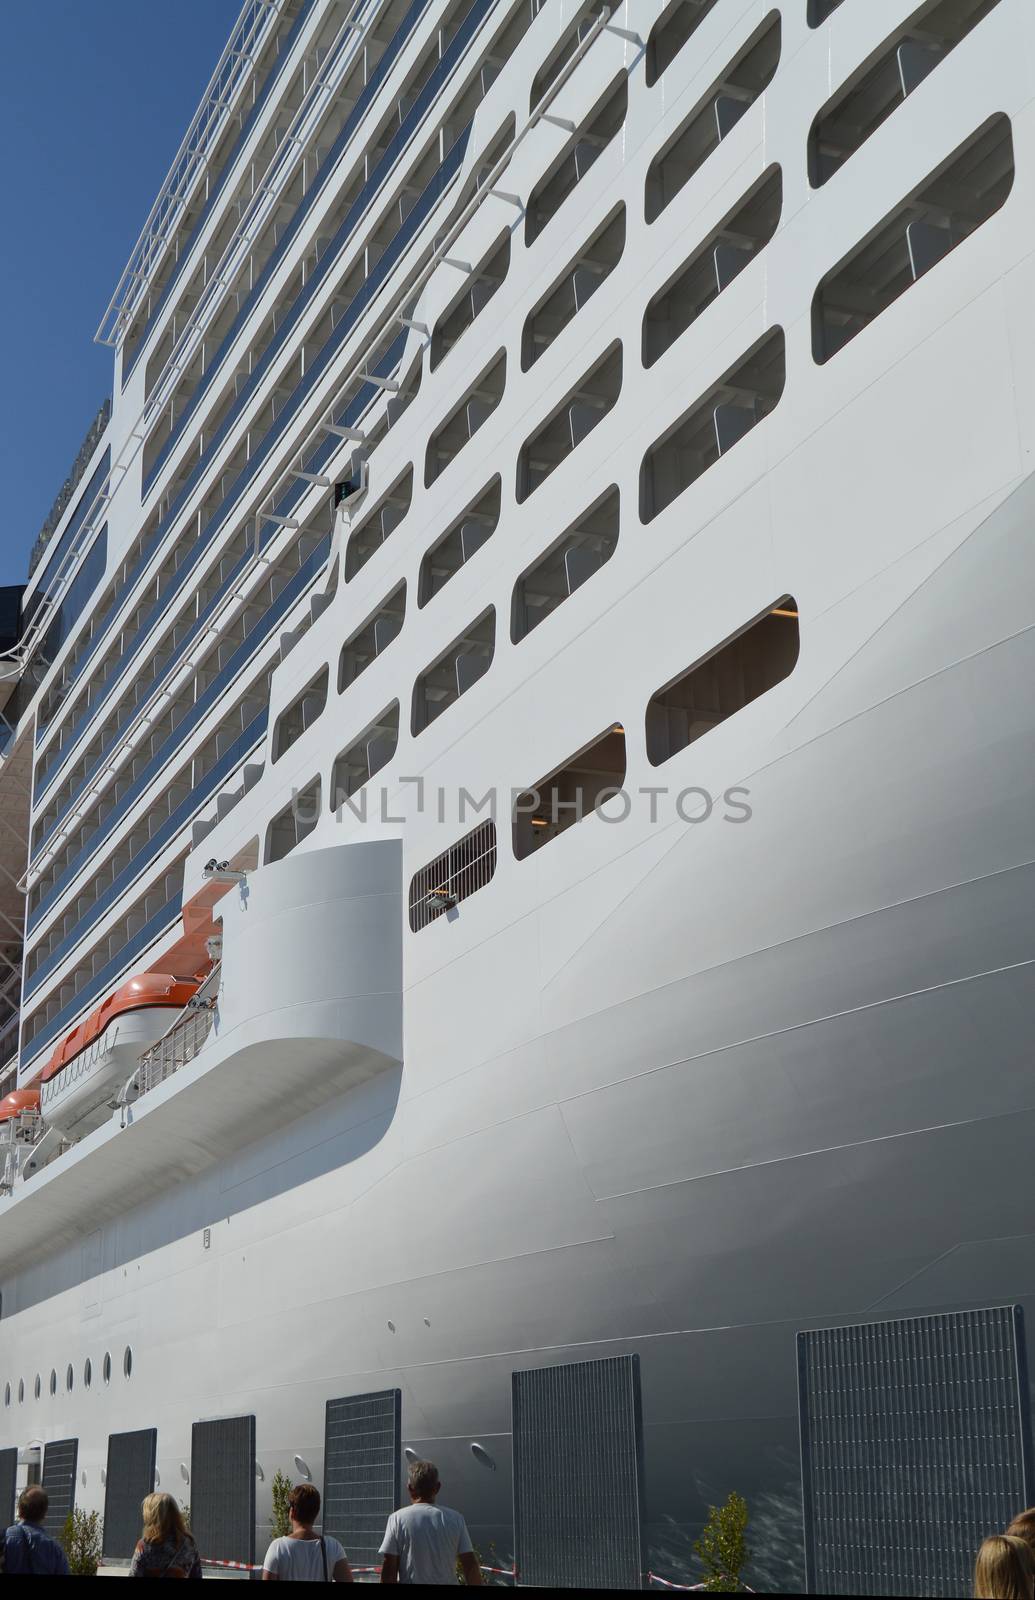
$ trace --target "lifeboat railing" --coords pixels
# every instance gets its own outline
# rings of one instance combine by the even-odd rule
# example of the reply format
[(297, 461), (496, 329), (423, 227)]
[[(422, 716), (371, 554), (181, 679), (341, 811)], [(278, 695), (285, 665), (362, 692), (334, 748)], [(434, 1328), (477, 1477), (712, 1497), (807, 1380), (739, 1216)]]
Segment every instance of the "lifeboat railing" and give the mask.
[(115, 1104), (123, 1109), (123, 1123), (130, 1092), (135, 1090), (135, 1098), (140, 1098), (194, 1059), (206, 1041), (212, 1028), (220, 978), (220, 965), (217, 961), (187, 1005), (176, 1017), (165, 1035), (143, 1053), (135, 1070), (127, 1081)]
[(160, 1040), (143, 1055), (133, 1080), (136, 1084), (138, 1097), (146, 1094), (195, 1058), (209, 1036), (214, 1018), (214, 1008), (210, 1002), (205, 1002), (201, 1007), (189, 1012)]

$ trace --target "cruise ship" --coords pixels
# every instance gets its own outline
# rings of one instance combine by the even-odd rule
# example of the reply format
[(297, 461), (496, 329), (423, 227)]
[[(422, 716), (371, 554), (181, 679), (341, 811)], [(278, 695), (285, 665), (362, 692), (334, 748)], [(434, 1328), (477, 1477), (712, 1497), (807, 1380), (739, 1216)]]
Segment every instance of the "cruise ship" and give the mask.
[[(98, 1509), (113, 1561), (152, 1481), (188, 1504), (205, 1559), (261, 1563), (276, 1472), (314, 1480), (357, 1565), (375, 1566), (379, 1522), (409, 1458), (433, 1458), (485, 1561), (531, 1581), (619, 1582), (617, 1543), (639, 1541), (630, 1581), (695, 1582), (694, 1544), (711, 1505), (746, 1497), (753, 1588), (848, 1592), (937, 1593), (947, 1536), (908, 1572), (896, 1510), (931, 1471), (972, 1507), (955, 1583), (987, 1518), (1031, 1488), (1025, 1313), (1035, 1310), (1032, 1051), (1035, 924), (1035, 7), (1015, 0), (247, 0), (96, 333), (113, 353), (112, 387), (34, 549), (26, 585), (0, 595), (2, 1026), (0, 1052), (0, 1501), (42, 1474), (55, 1517)], [(992, 1489), (916, 1438), (915, 1472), (851, 1501), (852, 1407), (871, 1389), (907, 1416), (951, 1367), (936, 1414), (1001, 1432)], [(823, 1385), (834, 1371), (845, 1403), (825, 1433)]]

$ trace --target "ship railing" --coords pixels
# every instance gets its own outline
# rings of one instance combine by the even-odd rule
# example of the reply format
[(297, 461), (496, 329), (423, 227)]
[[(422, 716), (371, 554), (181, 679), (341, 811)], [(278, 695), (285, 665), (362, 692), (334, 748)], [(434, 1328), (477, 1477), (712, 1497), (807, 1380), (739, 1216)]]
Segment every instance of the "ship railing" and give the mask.
[(0, 1125), (0, 1196), (10, 1195), (31, 1153), (41, 1142), (49, 1129), (45, 1121), (38, 1111), (28, 1110), (19, 1113)]
[[(2, 655), (23, 664), (46, 631), (118, 487), (134, 463), (184, 372), (194, 359), (209, 324), (221, 304), (238, 256), (247, 250), (306, 154), (308, 133), (317, 126), (328, 99), (332, 98), (350, 61), (364, 46), (369, 32), (376, 23), (376, 12), (360, 20), (371, 0), (354, 0), (276, 149), (220, 259), (209, 276), (198, 304), (193, 308), (122, 447), (84, 517), (78, 533), (59, 565), (51, 590), (23, 636), (11, 650)], [(96, 790), (96, 783), (85, 792), (80, 803), (24, 875), (18, 887), (28, 888), (31, 874), (42, 870)], [(242, 586), (264, 557), (256, 546), (249, 566), (241, 573), (228, 600), (242, 598)], [(164, 690), (154, 693), (140, 710), (143, 721), (167, 698)], [(111, 768), (108, 762), (100, 776)]]
[(246, 0), (242, 10), (104, 314), (94, 339), (98, 342), (115, 346), (145, 293), (157, 265), (201, 174), (205, 171), (221, 133), (253, 71), (266, 39), (276, 24), (283, 7), (283, 0)]
[[(361, 429), (342, 429), (336, 415), (343, 395), (367, 371), (388, 330), (394, 325), (417, 330), (410, 316), (411, 306), (444, 261), (460, 235), (487, 198), (494, 195), (524, 207), (520, 196), (505, 194), (496, 185), (518, 148), (541, 122), (599, 35), (608, 30), (636, 39), (610, 22), (614, 6), (605, 3), (588, 31), (533, 110), (492, 166), (481, 174), (474, 193), (445, 234), (439, 236), (424, 266), (387, 302), (337, 384), (333, 400), (288, 459), (289, 464), (259, 506), (255, 519), (256, 536), (248, 566), (243, 570), (210, 621), (209, 631), (216, 630), (234, 604), (246, 598), (245, 587), (254, 568), (271, 557), (271, 549), (259, 541), (259, 528), (265, 521), (284, 522), (273, 512), (289, 486), (296, 486), (318, 442), (329, 434), (362, 448), (366, 439)], [(171, 386), (194, 353), (192, 334), (197, 328), (197, 307), (126, 441), (127, 458), (116, 462), (97, 498), (97, 509), (88, 515), (82, 533), (80, 549), (103, 514), (116, 485), (130, 468), (154, 419), (168, 399)], [(19, 881), (19, 889), (27, 890), (44, 869), (96, 787), (94, 783)], [(145, 724), (155, 705), (164, 704), (168, 688), (158, 690), (139, 710)], [(337, 37), (352, 29), (367, 0), (356, 0)], [(330, 490), (333, 477), (328, 459), (315, 481)], [(286, 136), (279, 148), (297, 150), (297, 141)], [(366, 25), (353, 34), (358, 47), (366, 37)], [(296, 115), (311, 109), (307, 97)], [(217, 268), (211, 281), (218, 282), (224, 274)], [(317, 76), (311, 89), (327, 82)], [(257, 196), (270, 173), (258, 184)]]
[(138, 1097), (149, 1092), (196, 1058), (210, 1033), (214, 1018), (214, 1008), (209, 1002), (186, 1014), (181, 1021), (143, 1055), (135, 1075)]

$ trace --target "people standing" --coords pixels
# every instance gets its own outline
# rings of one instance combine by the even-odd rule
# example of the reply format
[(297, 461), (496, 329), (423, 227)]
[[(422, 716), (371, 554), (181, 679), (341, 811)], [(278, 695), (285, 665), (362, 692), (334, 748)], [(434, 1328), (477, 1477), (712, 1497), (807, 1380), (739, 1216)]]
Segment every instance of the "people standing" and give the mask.
[(975, 1564), (974, 1587), (975, 1600), (1035, 1600), (1035, 1559), (1027, 1542), (1016, 1535), (1000, 1534), (986, 1538), (979, 1549)]
[(380, 1549), (382, 1558), (381, 1583), (445, 1585), (458, 1583), (456, 1567), (459, 1560), (466, 1585), (481, 1585), (482, 1575), (463, 1516), (459, 1512), (435, 1504), (441, 1485), (437, 1467), (430, 1461), (416, 1461), (411, 1464), (408, 1473), (409, 1506), (391, 1513)]
[(128, 1575), (135, 1578), (201, 1579), (203, 1575), (199, 1553), (193, 1537), (188, 1530), (180, 1506), (171, 1494), (155, 1492), (145, 1497), (141, 1507), (143, 1526), (141, 1537), (135, 1548)]
[(312, 1483), (302, 1483), (293, 1488), (288, 1498), (291, 1534), (273, 1540), (266, 1554), (262, 1580), (353, 1582), (352, 1574), (345, 1550), (338, 1540), (328, 1535), (317, 1534), (314, 1525), (320, 1513), (321, 1499), (319, 1492)]
[(43, 1530), (42, 1524), (49, 1508), (49, 1496), (40, 1485), (31, 1485), (22, 1491), (18, 1501), (18, 1522), (7, 1529), (5, 1539), (5, 1561), (6, 1575), (70, 1575), (67, 1557), (61, 1545)]

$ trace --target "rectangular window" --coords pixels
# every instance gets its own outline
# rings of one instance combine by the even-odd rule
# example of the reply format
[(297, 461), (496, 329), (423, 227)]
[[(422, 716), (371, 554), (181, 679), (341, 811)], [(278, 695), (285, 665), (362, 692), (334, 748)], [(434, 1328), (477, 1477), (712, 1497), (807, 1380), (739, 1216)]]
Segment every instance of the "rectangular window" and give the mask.
[(879, 52), (856, 71), (820, 111), (812, 125), (809, 142), (809, 177), (814, 188), (827, 182), (970, 31), (993, 10), (1000, 0), (929, 0), (883, 44)]
[(620, 260), (624, 249), (626, 232), (625, 207), (621, 205), (567, 265), (560, 277), (529, 315), (524, 326), (522, 344), (522, 369), (527, 371), (563, 331), (611, 273)]
[(447, 531), (427, 552), (421, 562), (418, 593), (418, 604), (421, 608), (429, 602), (494, 533), (498, 524), (501, 506), (501, 479), (497, 476), (451, 525)]
[(598, 500), (545, 551), (518, 579), (513, 592), (511, 632), (514, 644), (528, 635), (610, 559), (617, 545), (619, 529), (619, 492), (616, 486), (612, 487)]
[(824, 364), (1004, 205), (1014, 183), (1014, 160), (1010, 120), (1000, 113), (984, 124), (823, 278), (813, 300), (813, 352), (816, 363)]
[(506, 380), (506, 353), (501, 352), (431, 437), (427, 446), (425, 470), (425, 485), (430, 487), (491, 416), (503, 397)]
[[(579, 129), (575, 130), (562, 153), (532, 191), (526, 208), (525, 241), (528, 246), (536, 239), (624, 124), (628, 100), (628, 83), (624, 72), (607, 90)], [(552, 120), (552, 113), (546, 113), (546, 120)]]
[(785, 350), (783, 329), (775, 328), (739, 360), (644, 456), (640, 476), (640, 518), (645, 523), (652, 521), (772, 411), (780, 401), (785, 381)]
[(272, 759), (275, 763), (323, 712), (326, 704), (328, 684), (328, 671), (325, 666), (294, 701), (278, 716), (274, 731)]
[(648, 758), (653, 766), (659, 766), (788, 677), (797, 663), (800, 645), (798, 610), (794, 598), (786, 596), (651, 698), (646, 711), (646, 742)]
[(345, 556), (345, 581), (351, 581), (407, 514), (411, 503), (413, 474), (411, 466), (405, 472), (379, 500), (370, 512), (359, 521), (350, 533)]
[(655, 23), (648, 37), (646, 67), (646, 84), (652, 86), (681, 51), (701, 23), (716, 4), (716, 0), (673, 0)]
[(665, 210), (770, 84), (779, 63), (781, 51), (781, 25), (779, 13), (770, 13), (651, 163), (645, 183), (645, 219), (650, 224)]
[(276, 862), (284, 858), (313, 831), (319, 819), (321, 804), (321, 781), (318, 776), (304, 789), (293, 794), (291, 802), (270, 823), (267, 832), (265, 856), (266, 863)]
[(482, 823), (427, 866), (419, 870), (411, 881), (409, 892), (409, 922), (411, 931), (418, 932), (490, 882), (495, 873), (497, 861), (497, 836), (494, 822), (489, 820)]
[(421, 674), (414, 687), (412, 709), (412, 733), (416, 736), (479, 681), (489, 669), (494, 655), (495, 637), (495, 610), (490, 607)]
[(399, 722), (399, 702), (394, 700), (335, 761), (332, 776), (333, 808), (336, 812), (393, 758), (398, 744)]
[(626, 753), (624, 728), (614, 723), (608, 730), (518, 798), (513, 813), (513, 847), (516, 860), (523, 860), (593, 812), (622, 788), (626, 772)]
[(517, 498), (520, 503), (529, 497), (599, 424), (617, 402), (622, 385), (622, 346), (616, 343), (526, 442), (519, 455), (517, 474)]
[(782, 205), (782, 175), (779, 166), (772, 166), (766, 172), (680, 270), (648, 303), (643, 319), (642, 356), (644, 367), (650, 367), (768, 244), (779, 225)]
[(509, 230), (492, 247), (488, 254), (471, 273), (460, 292), (437, 321), (432, 334), (430, 352), (430, 367), (433, 371), (491, 300), (505, 280), (510, 264), (511, 241)]
[(405, 611), (406, 585), (401, 583), (343, 646), (339, 656), (338, 687), (339, 694), (350, 686), (372, 662), (397, 636), (402, 629)]

